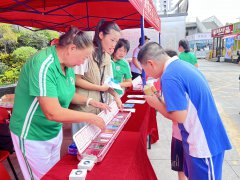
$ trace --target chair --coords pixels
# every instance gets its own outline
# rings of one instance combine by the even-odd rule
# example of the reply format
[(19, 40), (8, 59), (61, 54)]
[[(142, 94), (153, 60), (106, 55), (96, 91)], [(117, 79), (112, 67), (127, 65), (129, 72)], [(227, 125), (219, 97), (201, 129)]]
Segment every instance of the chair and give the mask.
[(10, 114), (9, 113), (5, 108), (1, 107), (0, 108), (0, 124), (5, 123), (6, 123), (6, 121), (10, 119)]
[(1, 141), (0, 148), (0, 163), (7, 159), (8, 162), (13, 173), (15, 178), (18, 179), (17, 175), (9, 157), (14, 151), (13, 144), (11, 137), (10, 131), (9, 128), (9, 123), (10, 115), (6, 109), (0, 107), (0, 143)]
[(7, 160), (13, 173), (15, 178), (17, 179), (15, 180), (18, 180), (18, 178), (14, 168), (9, 157), (10, 153), (9, 151), (5, 150), (0, 150), (0, 162), (1, 164), (4, 160), (8, 159)]
[(5, 167), (4, 167), (2, 163), (0, 163), (0, 175), (1, 179), (7, 180), (11, 180), (11, 178), (8, 172)]

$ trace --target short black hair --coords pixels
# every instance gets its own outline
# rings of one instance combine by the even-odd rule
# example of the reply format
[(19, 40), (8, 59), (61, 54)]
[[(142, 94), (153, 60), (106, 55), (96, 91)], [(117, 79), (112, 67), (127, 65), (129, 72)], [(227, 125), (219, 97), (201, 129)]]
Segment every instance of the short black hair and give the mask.
[(165, 49), (165, 53), (170, 57), (177, 56), (178, 55), (177, 52), (171, 49)]
[[(145, 35), (144, 37), (145, 41), (148, 40), (150, 40), (150, 38), (149, 38)], [(141, 43), (141, 36), (139, 39), (139, 46)]]
[(128, 52), (130, 48), (130, 44), (128, 40), (122, 38), (120, 39), (119, 40), (114, 49), (113, 55), (116, 53), (119, 48), (124, 47), (127, 51)]
[(166, 55), (167, 57), (167, 55), (162, 47), (158, 43), (154, 42), (150, 42), (146, 44), (140, 49), (140, 50), (138, 54), (138, 61), (142, 64), (146, 64), (148, 59), (160, 60), (160, 56), (162, 55)]
[(189, 44), (187, 40), (183, 39), (184, 40), (180, 40), (179, 43), (179, 47), (182, 46), (184, 50), (184, 52), (188, 53), (189, 51), (190, 53), (190, 49)]

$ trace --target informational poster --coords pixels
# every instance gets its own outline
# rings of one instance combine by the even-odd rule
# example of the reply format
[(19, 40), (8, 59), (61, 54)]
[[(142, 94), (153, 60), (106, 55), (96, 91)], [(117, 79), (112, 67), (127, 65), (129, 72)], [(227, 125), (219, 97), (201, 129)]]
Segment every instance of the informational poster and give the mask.
[(234, 37), (228, 37), (230, 38), (226, 38), (226, 42), (225, 45), (226, 43), (225, 50), (226, 48), (225, 58), (227, 59), (231, 59), (232, 57), (233, 50), (234, 44)]

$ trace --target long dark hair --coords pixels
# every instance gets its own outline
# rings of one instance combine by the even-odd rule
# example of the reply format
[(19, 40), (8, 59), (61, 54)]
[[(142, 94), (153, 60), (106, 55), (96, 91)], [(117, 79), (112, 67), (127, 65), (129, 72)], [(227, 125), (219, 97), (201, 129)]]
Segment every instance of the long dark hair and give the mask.
[(91, 39), (85, 32), (81, 31), (77, 28), (75, 27), (71, 27), (67, 32), (60, 36), (58, 45), (62, 47), (64, 47), (70, 44), (75, 44), (78, 49), (82, 49), (93, 46), (93, 43)]
[(180, 40), (179, 43), (179, 47), (182, 46), (184, 50), (185, 54), (186, 53), (190, 52), (190, 49), (189, 44), (187, 40)]
[(93, 40), (93, 43), (95, 47), (94, 56), (94, 58), (96, 58), (99, 64), (100, 65), (102, 61), (103, 51), (102, 47), (101, 40), (99, 37), (99, 33), (102, 32), (104, 36), (110, 33), (111, 28), (112, 29), (118, 32), (122, 31), (121, 30), (118, 25), (114, 22), (110, 21), (100, 20), (96, 28), (95, 33)]

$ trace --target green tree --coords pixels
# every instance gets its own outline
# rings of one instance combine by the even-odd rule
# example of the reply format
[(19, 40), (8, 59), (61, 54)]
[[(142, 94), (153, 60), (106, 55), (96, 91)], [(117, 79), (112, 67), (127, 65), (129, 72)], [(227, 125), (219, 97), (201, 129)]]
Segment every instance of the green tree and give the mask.
[(36, 32), (40, 34), (41, 34), (47, 37), (48, 38), (48, 42), (55, 38), (59, 38), (59, 33), (55, 31), (49, 30), (43, 30)]
[(8, 69), (7, 69), (2, 73), (4, 74), (0, 74), (0, 85), (15, 83), (16, 83), (19, 77), (20, 71), (20, 70), (25, 62), (34, 54), (38, 51), (34, 48), (30, 47), (21, 47), (14, 50), (14, 51), (10, 57), (10, 55), (2, 54), (2, 57), (5, 57), (5, 60), (6, 62), (8, 58), (11, 59), (11, 64)]
[(13, 63), (13, 58), (11, 54), (4, 53), (0, 53), (0, 62), (1, 62), (10, 67), (11, 67), (14, 62)]
[(19, 69), (15, 68), (10, 68), (12, 69), (7, 69), (9, 70), (5, 71), (3, 75), (0, 74), (0, 85), (9, 84), (11, 84), (16, 83), (19, 77), (19, 73), (20, 73)]
[(18, 38), (17, 34), (13, 31), (12, 25), (1, 23), (0, 24), (0, 46), (2, 46), (5, 53), (9, 53), (13, 51), (14, 47), (16, 47), (17, 43), (17, 38)]
[(49, 42), (47, 37), (45, 35), (35, 32), (27, 32), (23, 34), (18, 38), (19, 47), (24, 46), (28, 46), (33, 47), (39, 50), (45, 47), (47, 47), (48, 43)]
[(36, 53), (38, 51), (35, 48), (31, 47), (22, 47), (18, 48), (15, 50), (14, 51), (12, 54), (13, 60), (13, 65), (17, 63), (20, 63), (22, 66), (27, 60), (28, 59), (32, 56), (32, 55)]
[(10, 68), (5, 64), (1, 62), (0, 63), (0, 74), (2, 74)]

